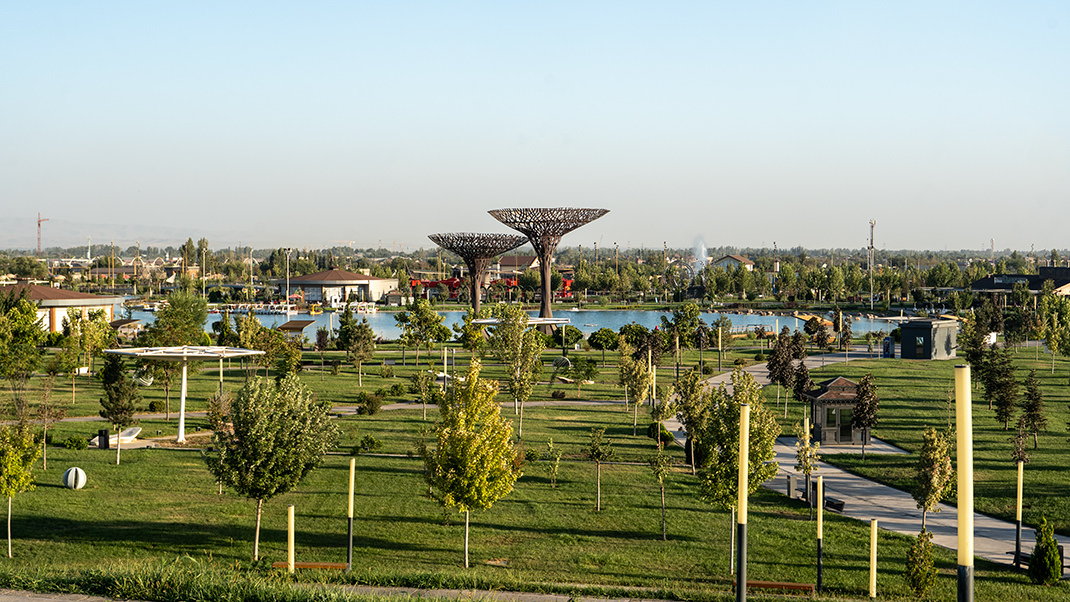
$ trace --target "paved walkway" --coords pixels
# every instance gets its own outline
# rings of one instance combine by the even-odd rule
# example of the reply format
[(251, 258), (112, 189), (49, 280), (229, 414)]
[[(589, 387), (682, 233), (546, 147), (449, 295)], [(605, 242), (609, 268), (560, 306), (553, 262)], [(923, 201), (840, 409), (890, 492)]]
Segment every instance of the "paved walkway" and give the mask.
[[(820, 461), (818, 474), (822, 475), (827, 496), (845, 501), (843, 515), (867, 522), (877, 518), (879, 528), (913, 536), (921, 529), (921, 514), (911, 494), (844, 471)], [(974, 513), (974, 555), (996, 563), (1012, 564), (1016, 532), (1013, 523)], [(928, 514), (925, 526), (934, 533), (934, 543), (953, 550), (957, 549), (957, 508), (940, 503), (938, 512)], [(780, 437), (776, 445), (776, 460), (780, 466), (777, 476), (762, 486), (787, 494), (788, 475), (798, 475), (801, 488), (804, 477), (795, 471), (795, 437)], [(843, 353), (826, 354), (824, 358), (810, 357), (804, 360), (809, 370), (828, 364), (872, 357), (860, 346), (848, 355)], [(866, 449), (866, 454), (907, 454), (903, 450), (875, 439)], [(766, 364), (759, 364), (745, 368), (760, 385), (770, 385)], [(1023, 527), (1022, 552), (1029, 555), (1035, 543), (1033, 528)], [(820, 447), (823, 454), (842, 453), (860, 453), (862, 448), (855, 446), (824, 446)], [(666, 427), (675, 434), (680, 444), (687, 436), (678, 420), (666, 421)], [(730, 372), (706, 379), (710, 386), (718, 386), (722, 383), (730, 384)], [(1061, 537), (1060, 544), (1070, 543), (1070, 538)]]

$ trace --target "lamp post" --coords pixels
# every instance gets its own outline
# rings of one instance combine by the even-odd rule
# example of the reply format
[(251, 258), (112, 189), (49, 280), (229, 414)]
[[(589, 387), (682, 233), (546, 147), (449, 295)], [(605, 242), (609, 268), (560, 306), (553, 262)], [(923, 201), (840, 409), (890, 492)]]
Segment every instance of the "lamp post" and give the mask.
[(750, 409), (749, 404), (743, 403), (740, 408), (739, 460), (737, 491), (738, 497), (737, 503), (738, 509), (736, 531), (737, 529), (737, 573), (736, 596), (737, 602), (742, 602), (746, 601), (747, 585), (747, 540), (748, 480), (749, 423)]
[(286, 255), (286, 297), (284, 303), (288, 305), (290, 297), (289, 274), (289, 259), (292, 248), (285, 249)]

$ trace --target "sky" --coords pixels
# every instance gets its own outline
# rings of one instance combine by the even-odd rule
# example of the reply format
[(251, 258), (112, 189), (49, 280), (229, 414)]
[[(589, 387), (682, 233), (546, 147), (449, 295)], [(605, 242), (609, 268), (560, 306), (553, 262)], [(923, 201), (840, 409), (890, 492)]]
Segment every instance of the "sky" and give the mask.
[(0, 3), (0, 249), (35, 247), (39, 212), (44, 246), (168, 244), (206, 237), (214, 249), (230, 246), (324, 248), (339, 244), (405, 250), (434, 247), (426, 235), (439, 232), (511, 232), (486, 212), (505, 207), (595, 207), (610, 213), (565, 237), (563, 245), (690, 248), (699, 240), (709, 247), (860, 248), (867, 246), (873, 219), (876, 247), (888, 249), (1066, 249), (1070, 198), (1070, 3), (1062, 2), (512, 2), (236, 2), (39, 2), (12, 0)]

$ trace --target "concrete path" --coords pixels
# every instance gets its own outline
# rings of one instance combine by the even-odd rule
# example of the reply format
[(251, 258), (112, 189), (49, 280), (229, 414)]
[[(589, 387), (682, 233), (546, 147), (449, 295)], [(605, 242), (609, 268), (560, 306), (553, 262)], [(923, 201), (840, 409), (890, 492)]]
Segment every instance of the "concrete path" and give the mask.
[[(867, 522), (877, 518), (879, 528), (913, 536), (921, 529), (921, 514), (911, 494), (844, 471), (821, 461), (818, 474), (822, 475), (827, 496), (845, 501), (843, 515)], [(1014, 524), (975, 512), (974, 518), (975, 556), (997, 563), (1012, 564), (1016, 533)], [(934, 543), (953, 550), (957, 549), (957, 508), (941, 503), (939, 512), (928, 514), (926, 525), (934, 534)], [(780, 437), (776, 446), (776, 460), (780, 466), (777, 476), (762, 486), (787, 494), (788, 475), (797, 475), (801, 484), (805, 478), (795, 471), (795, 437)], [(809, 370), (833, 363), (872, 358), (863, 347), (856, 346), (850, 354), (836, 353), (804, 360)], [(903, 450), (875, 439), (866, 447), (867, 454), (895, 453), (906, 454)], [(761, 386), (770, 386), (767, 366), (763, 363), (745, 368)], [(861, 453), (861, 448), (854, 446), (821, 446), (822, 454)], [(1035, 543), (1034, 530), (1023, 526), (1022, 551), (1030, 554)], [(687, 437), (680, 422), (674, 419), (665, 423), (681, 444)], [(707, 379), (709, 386), (730, 385), (730, 372)], [(1070, 543), (1070, 538), (1061, 537), (1060, 544)]]

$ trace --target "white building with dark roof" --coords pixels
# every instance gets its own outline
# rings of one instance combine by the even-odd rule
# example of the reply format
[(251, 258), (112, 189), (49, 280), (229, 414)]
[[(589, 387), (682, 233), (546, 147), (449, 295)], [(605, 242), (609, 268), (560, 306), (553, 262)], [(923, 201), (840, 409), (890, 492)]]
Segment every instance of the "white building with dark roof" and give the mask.
[(0, 286), (0, 293), (4, 294), (25, 289), (29, 300), (37, 305), (38, 318), (42, 321), (42, 328), (47, 332), (62, 331), (68, 312), (72, 307), (84, 316), (91, 310), (104, 310), (106, 321), (110, 322), (114, 319), (114, 307), (122, 301), (122, 297), (96, 295), (47, 286), (24, 283), (19, 283), (14, 285)]
[[(350, 300), (359, 301), (377, 302), (384, 299), (387, 293), (398, 288), (398, 280), (394, 278), (382, 278), (336, 269), (289, 278), (290, 295), (301, 294), (305, 303), (318, 303), (335, 307), (340, 307)], [(286, 294), (287, 279), (277, 279), (272, 281), (281, 293)]]

